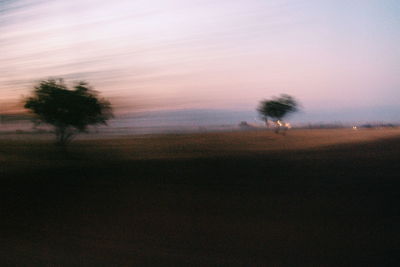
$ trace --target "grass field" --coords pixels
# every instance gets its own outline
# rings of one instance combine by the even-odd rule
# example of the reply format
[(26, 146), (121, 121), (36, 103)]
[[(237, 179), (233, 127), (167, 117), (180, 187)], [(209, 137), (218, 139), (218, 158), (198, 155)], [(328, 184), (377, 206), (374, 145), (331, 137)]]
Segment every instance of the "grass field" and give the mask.
[(32, 135), (4, 136), (0, 138), (1, 211), (0, 266), (398, 266), (400, 262), (400, 129), (372, 129), (355, 131), (342, 130), (293, 130), (286, 136), (276, 135), (268, 131), (167, 135), (128, 136), (117, 138), (77, 140), (65, 151), (53, 146), (49, 140)]

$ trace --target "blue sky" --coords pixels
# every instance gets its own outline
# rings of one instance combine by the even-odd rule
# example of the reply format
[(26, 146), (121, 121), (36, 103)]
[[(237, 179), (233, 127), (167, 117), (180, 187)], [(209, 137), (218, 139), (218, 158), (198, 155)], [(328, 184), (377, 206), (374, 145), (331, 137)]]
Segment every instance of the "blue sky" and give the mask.
[[(0, 112), (6, 112), (11, 103), (19, 103), (22, 95), (28, 94), (35, 81), (49, 77), (63, 77), (68, 81), (84, 79), (92, 84), (115, 104), (118, 112), (141, 110), (201, 109), (254, 110), (260, 100), (282, 93), (294, 95), (302, 103), (304, 115), (333, 113), (348, 110), (352, 112), (356, 119), (369, 110), (390, 110), (390, 118), (400, 109), (400, 2), (392, 0), (317, 0), (222, 0), (218, 1), (204, 0), (140, 0), (136, 1), (74, 0), (66, 1), (26, 0), (0, 1), (0, 106)], [(389, 114), (381, 111), (382, 120)]]

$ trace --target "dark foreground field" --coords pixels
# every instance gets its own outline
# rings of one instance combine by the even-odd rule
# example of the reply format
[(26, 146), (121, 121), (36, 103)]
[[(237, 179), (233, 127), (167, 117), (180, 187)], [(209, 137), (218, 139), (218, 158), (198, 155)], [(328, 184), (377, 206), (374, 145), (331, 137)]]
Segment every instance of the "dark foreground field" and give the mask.
[(67, 152), (62, 153), (45, 140), (0, 140), (1, 209), (0, 238), (0, 266), (400, 266), (400, 134), (398, 130), (344, 131), (327, 131), (294, 131), (284, 138), (267, 132), (228, 133), (125, 138), (110, 140), (83, 140), (73, 143)]

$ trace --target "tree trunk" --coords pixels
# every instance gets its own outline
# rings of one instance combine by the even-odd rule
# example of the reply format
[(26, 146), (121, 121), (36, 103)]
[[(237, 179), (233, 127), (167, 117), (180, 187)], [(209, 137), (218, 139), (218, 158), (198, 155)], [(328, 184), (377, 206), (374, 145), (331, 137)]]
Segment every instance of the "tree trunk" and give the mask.
[(73, 135), (74, 134), (72, 130), (67, 127), (56, 127), (55, 131), (56, 135), (56, 145), (65, 147), (72, 139)]
[(279, 120), (275, 120), (274, 122), (275, 126), (274, 124), (275, 127), (274, 132), (277, 134), (279, 134), (280, 130), (280, 127)]

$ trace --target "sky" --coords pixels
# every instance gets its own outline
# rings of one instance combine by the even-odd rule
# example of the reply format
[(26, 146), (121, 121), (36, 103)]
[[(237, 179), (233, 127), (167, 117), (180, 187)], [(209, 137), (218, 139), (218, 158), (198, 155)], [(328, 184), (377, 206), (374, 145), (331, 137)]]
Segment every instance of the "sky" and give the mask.
[(21, 99), (29, 93), (37, 81), (51, 77), (63, 77), (68, 84), (78, 80), (86, 80), (112, 102), (119, 113), (141, 110), (212, 109), (243, 111), (255, 110), (259, 101), (284, 93), (294, 96), (302, 105), (302, 114), (309, 119), (316, 114), (338, 114), (346, 112), (356, 119), (367, 119), (365, 111), (376, 110), (383, 121), (387, 115), (394, 120), (400, 111), (400, 2), (396, 0), (172, 0), (0, 0), (0, 113), (10, 112), (21, 105)]

